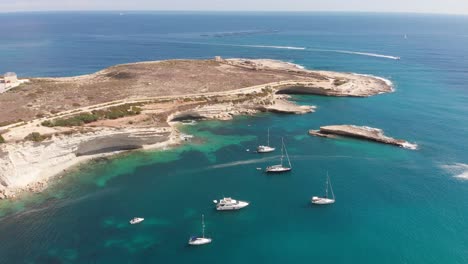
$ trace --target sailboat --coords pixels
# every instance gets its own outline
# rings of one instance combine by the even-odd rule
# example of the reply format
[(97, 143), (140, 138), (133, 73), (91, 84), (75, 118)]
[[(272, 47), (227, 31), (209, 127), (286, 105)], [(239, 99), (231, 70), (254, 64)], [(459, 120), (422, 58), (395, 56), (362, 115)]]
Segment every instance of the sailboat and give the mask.
[(197, 246), (200, 245), (208, 244), (212, 242), (212, 239), (210, 238), (206, 238), (205, 235), (205, 227), (204, 220), (204, 216), (202, 213), (202, 236), (191, 236), (188, 242), (189, 245)]
[[(279, 173), (291, 171), (292, 168), (290, 160), (286, 149), (285, 146), (283, 138), (282, 139), (282, 144), (281, 153), (280, 164), (276, 165), (269, 166), (266, 168), (266, 172), (269, 173)], [(286, 155), (286, 159), (287, 157), (289, 167), (283, 165), (284, 156), (284, 152)]]
[(275, 148), (270, 146), (270, 138), (269, 127), (268, 130), (267, 145), (265, 146), (266, 145), (261, 145), (257, 147), (257, 153), (267, 153), (272, 152), (276, 149)]
[[(321, 205), (332, 204), (335, 202), (335, 198), (331, 183), (330, 179), (327, 171), (327, 177), (325, 187), (325, 195), (324, 197), (320, 197), (316, 196), (312, 197), (311, 202), (314, 204)], [(328, 190), (330, 189), (332, 197), (333, 198), (328, 198)]]

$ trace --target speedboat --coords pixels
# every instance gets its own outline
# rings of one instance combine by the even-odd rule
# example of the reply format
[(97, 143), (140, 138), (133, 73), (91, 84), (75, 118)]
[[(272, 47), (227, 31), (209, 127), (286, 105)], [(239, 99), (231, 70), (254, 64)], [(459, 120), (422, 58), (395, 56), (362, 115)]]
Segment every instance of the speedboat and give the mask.
[(143, 219), (145, 218), (141, 218), (135, 217), (129, 221), (131, 225), (140, 223), (145, 220)]
[(191, 236), (189, 239), (188, 244), (190, 245), (197, 246), (211, 243), (212, 241), (212, 239), (210, 238), (206, 238), (205, 235), (205, 228), (204, 219), (204, 215), (202, 215), (202, 236)]
[(216, 200), (212, 201), (216, 204), (216, 210), (220, 211), (227, 210), (238, 210), (243, 208), (249, 205), (249, 203), (248, 202), (236, 200), (229, 197), (221, 199), (219, 202)]

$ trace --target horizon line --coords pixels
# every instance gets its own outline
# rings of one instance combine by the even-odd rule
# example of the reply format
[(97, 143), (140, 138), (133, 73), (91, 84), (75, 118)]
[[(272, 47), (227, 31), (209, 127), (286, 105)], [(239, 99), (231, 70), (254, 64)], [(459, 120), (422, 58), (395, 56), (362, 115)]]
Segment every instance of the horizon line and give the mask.
[(468, 16), (468, 13), (450, 13), (428, 12), (406, 11), (373, 11), (339, 10), (307, 10), (303, 11), (299, 10), (141, 10), (133, 9), (135, 10), (105, 9), (85, 9), (81, 10), (77, 9), (75, 10), (28, 10), (6, 11), (1, 11), (0, 9), (0, 14), (28, 13), (61, 13), (84, 12), (106, 12), (110, 13), (115, 12), (121, 12), (152, 13), (156, 12), (167, 13), (171, 12), (174, 13), (239, 13), (353, 13), (376, 14), (403, 14), (426, 15), (445, 15), (464, 16)]

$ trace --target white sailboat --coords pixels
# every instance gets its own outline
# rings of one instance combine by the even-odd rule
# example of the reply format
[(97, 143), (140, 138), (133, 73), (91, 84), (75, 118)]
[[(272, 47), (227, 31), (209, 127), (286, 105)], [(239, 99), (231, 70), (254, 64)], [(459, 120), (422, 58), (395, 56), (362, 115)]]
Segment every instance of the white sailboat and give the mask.
[(270, 138), (269, 127), (268, 130), (268, 134), (267, 141), (267, 145), (261, 145), (257, 147), (257, 153), (267, 153), (275, 151), (275, 148), (270, 146)]
[[(314, 204), (321, 205), (332, 204), (335, 202), (335, 198), (331, 183), (330, 179), (327, 171), (327, 178), (325, 186), (325, 196), (323, 197), (313, 196), (311, 200), (312, 203)], [(332, 197), (330, 198), (328, 198), (328, 190), (330, 189)]]
[(188, 242), (189, 245), (197, 246), (200, 245), (208, 244), (212, 242), (212, 239), (210, 238), (206, 238), (205, 235), (205, 227), (204, 220), (204, 216), (202, 213), (202, 236), (191, 236)]
[(236, 200), (229, 197), (226, 197), (218, 201), (217, 200), (213, 200), (213, 201), (216, 205), (216, 210), (220, 211), (229, 210), (238, 210), (243, 208), (249, 205), (249, 203), (245, 201)]
[[(269, 166), (266, 168), (266, 172), (269, 173), (279, 173), (291, 171), (292, 168), (290, 160), (285, 146), (283, 138), (282, 139), (281, 156), (280, 160), (280, 164), (276, 165)], [(286, 155), (286, 159), (287, 157), (289, 167), (283, 165), (284, 156), (284, 152)]]

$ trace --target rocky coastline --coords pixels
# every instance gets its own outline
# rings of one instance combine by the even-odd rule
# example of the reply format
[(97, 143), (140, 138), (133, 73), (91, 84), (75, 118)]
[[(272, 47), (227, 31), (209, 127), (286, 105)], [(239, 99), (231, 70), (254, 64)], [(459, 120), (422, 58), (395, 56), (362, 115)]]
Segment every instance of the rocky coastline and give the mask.
[[(137, 96), (132, 96), (112, 101), (110, 95), (107, 101), (64, 110), (60, 112), (40, 116), (27, 122), (23, 121), (0, 126), (0, 133), (6, 142), (0, 145), (0, 199), (13, 198), (23, 191), (32, 192), (39, 192), (46, 188), (49, 180), (71, 167), (90, 160), (132, 150), (147, 149), (163, 149), (181, 144), (183, 140), (176, 125), (185, 120), (229, 120), (238, 115), (253, 115), (259, 112), (270, 112), (288, 114), (305, 114), (315, 111), (315, 106), (300, 106), (288, 100), (291, 87), (305, 87), (314, 93), (312, 87), (320, 86), (324, 89), (319, 94), (333, 96), (369, 96), (392, 91), (392, 87), (377, 78), (340, 73), (309, 71), (290, 63), (270, 60), (223, 59), (219, 61), (193, 61), (194, 65), (204, 64), (220, 71), (239, 73), (245, 71), (252, 79), (258, 75), (278, 76), (276, 81), (264, 82), (269, 78), (251, 80), (247, 78), (237, 81), (256, 85), (239, 86), (235, 84), (231, 90), (212, 90), (221, 85), (231, 77), (224, 73), (208, 81), (200, 87), (206, 87), (193, 93), (185, 91), (171, 95), (142, 96), (143, 92)], [(116, 69), (129, 71), (135, 68), (158, 66), (177, 67), (181, 62), (184, 67), (192, 66), (190, 61), (164, 61), (162, 62), (147, 62), (116, 66), (93, 75), (63, 78), (32, 80), (33, 85), (56, 83), (76, 83), (84, 87), (92, 80), (102, 82)], [(51, 126), (59, 120), (66, 121), (79, 115), (90, 116), (107, 111), (113, 114), (112, 109), (126, 107), (135, 109), (135, 114), (113, 118), (97, 118), (86, 124), (63, 126)], [(0, 101), (13, 95), (9, 92), (0, 96)], [(39, 135), (36, 141), (27, 140), (34, 133)], [(47, 103), (46, 98), (42, 101), (37, 99), (33, 101)]]
[(393, 145), (408, 149), (417, 149), (417, 145), (409, 142), (402, 139), (396, 139), (385, 135), (383, 130), (376, 128), (369, 127), (365, 126), (343, 125), (333, 125), (329, 126), (323, 126), (318, 130), (309, 130), (308, 134), (315, 136), (330, 138), (336, 138), (340, 136), (361, 139), (380, 143)]

